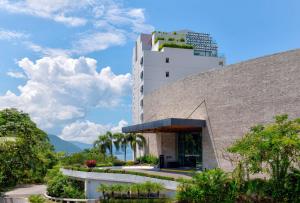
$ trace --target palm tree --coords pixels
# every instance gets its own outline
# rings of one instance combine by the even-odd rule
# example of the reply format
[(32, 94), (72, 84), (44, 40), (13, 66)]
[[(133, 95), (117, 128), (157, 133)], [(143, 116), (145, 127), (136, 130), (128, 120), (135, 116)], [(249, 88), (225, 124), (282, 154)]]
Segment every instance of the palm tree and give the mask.
[(122, 151), (124, 151), (124, 160), (126, 163), (127, 152), (127, 148), (129, 141), (129, 134), (117, 133), (115, 135), (114, 133), (115, 140), (116, 138), (115, 145), (117, 150), (119, 150), (119, 148), (122, 148)]
[(99, 135), (97, 140), (94, 142), (94, 146), (99, 149), (100, 153), (104, 154), (105, 155), (107, 150), (109, 150), (110, 154), (111, 157), (113, 153), (112, 152), (113, 139), (113, 135), (112, 133), (108, 131), (109, 132), (105, 132), (107, 133), (103, 135)]
[(138, 147), (140, 149), (144, 147), (146, 143), (146, 140), (143, 135), (134, 133), (131, 133), (127, 134), (128, 138), (128, 142), (129, 142), (131, 147), (133, 151), (133, 156), (135, 162), (136, 159), (136, 148)]

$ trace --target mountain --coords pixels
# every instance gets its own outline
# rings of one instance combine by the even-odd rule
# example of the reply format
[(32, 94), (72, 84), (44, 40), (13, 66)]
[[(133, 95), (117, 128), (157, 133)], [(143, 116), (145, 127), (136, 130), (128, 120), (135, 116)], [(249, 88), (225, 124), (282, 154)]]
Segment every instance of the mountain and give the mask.
[(55, 135), (48, 134), (49, 139), (53, 146), (54, 146), (55, 150), (55, 151), (60, 152), (73, 153), (82, 151), (82, 149), (74, 144), (64, 140)]
[(94, 146), (92, 144), (80, 143), (82, 142), (75, 141), (71, 141), (69, 142), (76, 146), (80, 148), (81, 150), (88, 149), (92, 148)]

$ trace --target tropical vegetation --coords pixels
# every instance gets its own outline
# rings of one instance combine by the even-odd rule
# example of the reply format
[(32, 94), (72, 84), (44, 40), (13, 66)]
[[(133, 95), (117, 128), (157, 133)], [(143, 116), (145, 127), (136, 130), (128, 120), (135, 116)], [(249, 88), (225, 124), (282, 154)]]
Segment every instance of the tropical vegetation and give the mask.
[[(209, 170), (195, 175), (192, 180), (183, 180), (178, 188), (177, 198), (181, 201), (196, 202), (281, 202), (289, 202), (296, 203), (300, 202), (300, 131), (300, 119), (289, 120), (287, 115), (280, 115), (275, 117), (275, 122), (270, 124), (254, 126), (242, 139), (236, 141), (227, 151), (231, 153), (229, 159), (236, 165), (235, 170), (231, 173), (226, 173), (220, 169)], [(259, 175), (265, 178), (259, 178)]]
[(167, 43), (166, 43), (164, 43), (159, 46), (159, 51), (161, 51), (164, 47), (175, 48), (189, 49), (193, 49), (193, 46), (192, 45), (184, 44)]
[(161, 193), (164, 189), (164, 188), (163, 184), (154, 182), (147, 181), (143, 183), (127, 184), (121, 184), (123, 183), (117, 184), (113, 184), (107, 185), (109, 184), (100, 184), (97, 189), (98, 192), (102, 192), (103, 199), (113, 199), (115, 198), (120, 199), (131, 198), (129, 199), (150, 198), (159, 198)]
[(49, 170), (46, 177), (45, 178), (47, 186), (47, 193), (48, 195), (53, 197), (68, 198), (85, 199), (84, 190), (84, 182), (79, 180), (71, 179), (60, 172), (60, 167), (58, 166), (51, 169)]
[(52, 168), (56, 164), (57, 160), (53, 147), (49, 141), (46, 133), (37, 127), (35, 123), (30, 119), (29, 115), (16, 109), (5, 109), (0, 111), (0, 184), (0, 189), (10, 187), (20, 183), (29, 183), (42, 182), (48, 168)]

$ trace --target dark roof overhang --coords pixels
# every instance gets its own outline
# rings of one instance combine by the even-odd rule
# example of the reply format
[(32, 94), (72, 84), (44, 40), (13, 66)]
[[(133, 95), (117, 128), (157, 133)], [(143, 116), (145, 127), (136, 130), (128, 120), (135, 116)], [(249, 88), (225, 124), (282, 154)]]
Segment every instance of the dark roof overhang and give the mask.
[(196, 131), (200, 131), (206, 124), (205, 120), (193, 119), (172, 118), (166, 118), (168, 119), (157, 120), (140, 124), (124, 127), (122, 128), (122, 132), (125, 133), (147, 133), (166, 132), (175, 132)]

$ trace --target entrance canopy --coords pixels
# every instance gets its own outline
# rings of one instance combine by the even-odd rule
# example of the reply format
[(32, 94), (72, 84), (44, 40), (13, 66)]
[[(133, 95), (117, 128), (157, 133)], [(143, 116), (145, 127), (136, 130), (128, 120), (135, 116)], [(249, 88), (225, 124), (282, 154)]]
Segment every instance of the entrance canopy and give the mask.
[(186, 131), (184, 132), (193, 131), (200, 131), (203, 126), (204, 128), (206, 124), (205, 120), (192, 119), (172, 118), (168, 118), (166, 119), (158, 120), (144, 123), (125, 127), (122, 128), (122, 132), (125, 133), (146, 133), (167, 132), (181, 132)]

